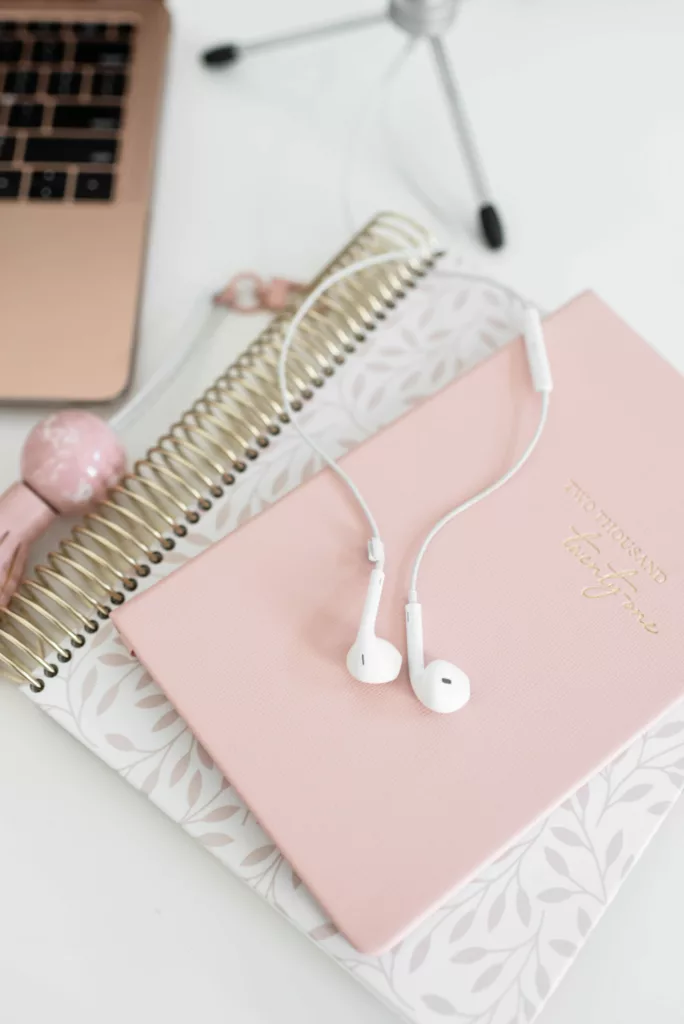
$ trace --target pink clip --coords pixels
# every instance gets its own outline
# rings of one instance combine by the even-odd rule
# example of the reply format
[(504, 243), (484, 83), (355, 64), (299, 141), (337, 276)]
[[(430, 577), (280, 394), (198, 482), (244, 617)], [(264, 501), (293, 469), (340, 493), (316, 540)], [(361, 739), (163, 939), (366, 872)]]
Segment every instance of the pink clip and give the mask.
[(245, 271), (234, 276), (223, 290), (214, 296), (214, 303), (244, 313), (258, 312), (261, 308), (261, 300), (260, 296), (263, 285), (262, 279), (255, 272)]
[(214, 303), (247, 314), (263, 311), (278, 312), (284, 310), (290, 303), (295, 295), (305, 292), (308, 288), (305, 284), (281, 278), (275, 278), (265, 282), (257, 273), (250, 271), (243, 271), (234, 276), (223, 290), (214, 297)]
[(294, 296), (307, 292), (307, 284), (281, 278), (274, 278), (264, 285), (262, 292), (262, 299), (265, 309), (276, 312), (285, 309), (291, 302)]

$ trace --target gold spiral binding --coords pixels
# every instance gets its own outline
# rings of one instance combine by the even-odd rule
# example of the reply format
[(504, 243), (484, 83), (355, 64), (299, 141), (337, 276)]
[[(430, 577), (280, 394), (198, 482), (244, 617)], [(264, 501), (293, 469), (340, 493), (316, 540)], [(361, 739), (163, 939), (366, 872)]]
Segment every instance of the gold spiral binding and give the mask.
[[(277, 384), (278, 352), (296, 305), (279, 315), (229, 368), (159, 440), (93, 511), (85, 515), (58, 547), (21, 584), (6, 610), (0, 611), (0, 668), (35, 692), (43, 691), (45, 678), (53, 678), (72, 655), (126, 597), (176, 543), (229, 488), (288, 421)], [(439, 253), (426, 230), (406, 218), (388, 212), (373, 219), (322, 272), (311, 287), (338, 270), (364, 257), (406, 248), (420, 249), (426, 256), (372, 267), (332, 287), (314, 306), (301, 325), (290, 354), (287, 382), (290, 402), (297, 412), (315, 393), (427, 270)]]

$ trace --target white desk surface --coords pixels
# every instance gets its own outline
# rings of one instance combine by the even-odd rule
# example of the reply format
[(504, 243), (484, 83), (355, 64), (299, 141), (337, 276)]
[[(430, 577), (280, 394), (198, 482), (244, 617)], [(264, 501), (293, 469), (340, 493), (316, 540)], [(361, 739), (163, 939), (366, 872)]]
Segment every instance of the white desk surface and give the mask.
[[(383, 134), (369, 127), (357, 167), (354, 202), (359, 220), (378, 208), (400, 208), (426, 218), (409, 185), (417, 181), (441, 213), (442, 233), (467, 260), (511, 281), (549, 308), (591, 285), (683, 371), (682, 288), (684, 220), (684, 7), (676, 0), (466, 0), (449, 42), (509, 233), (508, 249), (494, 256), (472, 241), (473, 204), (426, 54), (416, 54), (384, 105), (392, 130)], [(395, 1018), (140, 796), (4, 683), (0, 688), (0, 1018), (4, 1024), (223, 1021), (244, 1024), (388, 1024)], [(352, 127), (382, 69), (403, 42), (390, 26), (246, 60), (242, 66), (212, 74), (198, 66), (197, 53), (214, 40), (251, 37), (372, 9), (371, 0), (249, 0), (177, 0), (137, 377), (143, 380), (193, 302), (240, 268), (253, 267), (264, 273), (308, 277), (346, 237), (339, 187), (340, 169)], [(684, 808), (680, 801), (541, 1017), (542, 1024), (680, 1024), (684, 1018), (684, 867)], [(37, 413), (6, 410), (0, 414), (0, 489), (15, 478), (20, 442)], [(257, 326), (235, 318), (210, 358), (224, 364)], [(162, 422), (142, 424), (128, 439), (138, 447)]]

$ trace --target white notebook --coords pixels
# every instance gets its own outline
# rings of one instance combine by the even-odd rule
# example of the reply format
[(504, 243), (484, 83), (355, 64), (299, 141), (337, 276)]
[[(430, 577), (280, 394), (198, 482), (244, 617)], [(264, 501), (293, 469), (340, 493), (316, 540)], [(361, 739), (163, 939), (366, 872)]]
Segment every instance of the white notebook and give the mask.
[[(415, 1024), (432, 1024), (439, 1019), (497, 1024), (521, 1024), (534, 1020), (675, 799), (683, 781), (679, 771), (684, 733), (684, 708), (679, 707), (514, 846), (392, 951), (380, 957), (361, 956), (338, 934), (168, 702), (125, 649), (109, 621), (102, 624), (39, 694), (26, 694), (160, 808), (387, 1005)], [(508, 301), (491, 288), (462, 283), (439, 262), (389, 311), (382, 309), (392, 286), (390, 277), (368, 276), (358, 290), (339, 292), (323, 311), (335, 330), (326, 349), (331, 376), (323, 375), (319, 349), (300, 347), (294, 369), (315, 395), (302, 411), (309, 430), (333, 452), (342, 453), (508, 340), (513, 319)], [(278, 498), (319, 468), (306, 445), (290, 427), (273, 436), (264, 428), (272, 407), (273, 354), (283, 326), (280, 320), (223, 381), (264, 398), (245, 411), (246, 432), (271, 438), (268, 447), (252, 446), (258, 454), (213, 503), (138, 584), (150, 584)], [(343, 257), (396, 246), (398, 232), (411, 237), (410, 226), (382, 220), (373, 225)], [(334, 344), (342, 345), (345, 330), (348, 350), (344, 366), (333, 359)], [(320, 390), (305, 375), (315, 365), (325, 383)], [(353, 340), (361, 332), (367, 335), (363, 344)], [(11, 660), (6, 642), (0, 653)]]

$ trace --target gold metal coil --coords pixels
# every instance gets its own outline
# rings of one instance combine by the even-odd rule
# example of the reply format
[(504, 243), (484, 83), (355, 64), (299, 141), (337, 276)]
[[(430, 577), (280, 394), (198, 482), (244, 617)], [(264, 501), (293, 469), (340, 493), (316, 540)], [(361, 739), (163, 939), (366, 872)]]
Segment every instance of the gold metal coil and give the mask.
[[(143, 488), (151, 492), (159, 498), (163, 504), (159, 503), (158, 510), (169, 504), (175, 507), (182, 516), (187, 519), (191, 516), (192, 512), (191, 507), (176, 497), (171, 491), (142, 474), (138, 472), (130, 475), (130, 478), (138, 488)], [(174, 515), (164, 516), (170, 524), (174, 523)], [(136, 498), (140, 497), (138, 491), (134, 492), (130, 491), (131, 494), (135, 494)]]
[[(295, 304), (276, 318), (133, 467), (94, 511), (90, 512), (20, 586), (6, 610), (0, 612), (0, 665), (16, 680), (39, 692), (71, 656), (70, 648), (81, 648), (110, 612), (165, 555), (229, 488), (288, 421), (277, 382), (278, 356), (284, 333), (296, 309)], [(432, 265), (438, 250), (427, 232), (416, 223), (394, 214), (382, 214), (369, 223), (311, 284), (312, 288), (341, 268), (367, 256), (411, 248), (420, 249), (422, 255), (368, 268), (357, 276), (337, 283), (323, 295), (303, 320), (288, 361), (287, 387), (292, 408), (301, 408)]]
[(201, 507), (201, 504), (205, 499), (202, 493), (187, 480), (166, 465), (160, 464), (157, 459), (147, 458), (149, 459), (137, 461), (134, 465), (134, 470), (137, 475), (142, 476), (148, 473), (152, 473), (169, 481), (171, 486), (175, 487), (183, 493), (185, 493)]
[[(223, 440), (205, 429), (204, 417), (200, 422), (194, 422), (195, 412), (185, 418), (183, 422), (175, 425), (172, 429), (181, 431), (190, 436), (195, 435), (205, 441), (210, 451), (215, 450), (219, 456), (227, 460), (231, 468), (241, 472), (246, 466), (244, 460), (240, 458), (236, 449), (228, 446), (225, 439)], [(225, 469), (221, 477), (225, 480)]]
[(65, 553), (71, 550), (73, 545), (67, 540), (61, 544), (58, 550), (49, 554), (47, 559), (52, 569), (59, 572), (61, 567), (72, 570), (73, 576), (65, 574), (62, 570), (61, 575), (64, 583), (70, 582), (75, 591), (85, 602), (89, 603), (98, 610), (103, 607), (105, 615), (109, 615), (109, 609), (99, 603), (91, 595), (89, 591), (84, 591), (74, 578), (93, 585), (96, 590), (101, 590), (107, 599), (114, 604), (118, 603), (118, 593), (113, 587), (102, 580), (85, 566)]
[(243, 420), (253, 431), (257, 441), (260, 445), (266, 440), (263, 435), (264, 430), (269, 431), (271, 427), (271, 418), (266, 410), (261, 408), (261, 403), (257, 401), (250, 403), (241, 395), (237, 387), (223, 387), (225, 388), (214, 387), (208, 390), (208, 397), (222, 410), (226, 410), (233, 416), (236, 410)]
[[(88, 528), (84, 525), (75, 525), (73, 532), (74, 538), (78, 537), (89, 538), (98, 548), (102, 548), (111, 553), (114, 559), (120, 559), (136, 574), (140, 574), (140, 565), (127, 551), (118, 546), (106, 537)], [(82, 542), (78, 547), (85, 552), (87, 557), (91, 557), (91, 549), (87, 548)], [(127, 577), (121, 574), (120, 578), (124, 581)], [(95, 553), (92, 551), (92, 557), (96, 559)], [(109, 568), (110, 563), (104, 563)], [(112, 565), (112, 571), (116, 571)]]
[(156, 529), (150, 524), (120, 503), (116, 504), (112, 501), (108, 499), (100, 504), (99, 508), (103, 510), (108, 510), (124, 518), (127, 522), (131, 524), (131, 537), (135, 536), (134, 529), (139, 528), (143, 533), (148, 532), (159, 544), (163, 546), (166, 539), (163, 534)]
[[(70, 539), (63, 542), (60, 550), (71, 553), (84, 556), (85, 559), (90, 561), (103, 572), (113, 575), (116, 580), (123, 584), (127, 578), (117, 569), (94, 551), (82, 544)], [(95, 576), (95, 578), (99, 583), (99, 577)]]
[[(21, 683), (28, 683), (31, 688), (36, 692), (41, 692), (44, 688), (44, 684), (41, 679), (36, 679), (31, 673), (24, 668), (22, 662), (11, 656), (11, 653), (5, 653), (0, 648), (0, 661), (8, 670), (7, 675), (12, 679)], [(0, 640), (4, 639), (5, 631), (0, 629)]]
[(31, 659), (43, 667), (44, 673), (49, 677), (54, 677), (57, 673), (57, 668), (46, 661), (36, 650), (29, 647), (19, 639), (19, 637), (8, 630), (2, 630), (3, 640), (9, 643)]
[[(153, 553), (142, 543), (132, 531), (127, 531), (119, 525), (111, 520), (95, 512), (87, 514), (84, 518), (84, 523), (98, 523), (108, 533), (113, 533), (119, 538), (125, 542), (129, 542), (133, 548), (138, 550), (147, 561)], [(140, 569), (146, 568), (147, 572), (142, 574), (149, 574), (149, 568), (138, 563)], [(118, 550), (124, 551), (126, 549), (120, 544)], [(99, 538), (102, 540), (101, 533)]]
[(116, 485), (112, 488), (110, 493), (113, 497), (118, 496), (139, 506), (143, 509), (147, 508), (151, 514), (164, 521), (169, 528), (177, 535), (185, 536), (185, 529), (180, 527), (178, 523), (160, 506), (134, 490), (141, 482), (139, 477), (133, 474), (126, 474), (122, 479), (122, 483)]
[(218, 410), (217, 403), (207, 399), (203, 399), (198, 403), (197, 410), (198, 417), (201, 417), (204, 426), (214, 428), (215, 436), (219, 438), (226, 433), (235, 446), (235, 450), (242, 449), (247, 456), (255, 456), (254, 438), (243, 431), (233, 418), (227, 416), (223, 420), (215, 414)]
[[(19, 593), (15, 595), (15, 603), (20, 603), (31, 609), (40, 616), (52, 623), (58, 629), (64, 631), (71, 641), (72, 645), (76, 647), (83, 646), (84, 641), (82, 637), (71, 630), (68, 625), (63, 622), (53, 615), (37, 602), (27, 598), (25, 594)], [(23, 621), (29, 621), (29, 618), (22, 616)], [(6, 609), (8, 614), (12, 609)], [(28, 582), (25, 587), (28, 588)]]
[[(41, 565), (37, 566), (34, 571), (36, 576), (43, 586), (43, 593), (49, 595), (50, 591), (45, 580), (52, 581), (56, 589), (64, 589), (70, 591), (78, 602), (83, 602), (87, 608), (92, 609), (103, 619), (108, 618), (110, 609), (92, 598), (71, 580), (69, 576), (53, 567), (56, 556), (53, 552), (48, 558), (49, 566)], [(84, 630), (88, 632), (96, 632), (98, 628), (98, 622), (93, 618), (88, 619), (73, 603), (69, 604), (60, 598), (59, 605), (65, 607), (82, 621)], [(12, 601), (9, 607), (13, 607)]]
[(27, 630), (40, 639), (41, 643), (46, 643), (56, 652), (58, 659), (62, 662), (70, 661), (71, 653), (68, 649), (62, 647), (58, 644), (49, 636), (35, 626), (31, 620), (18, 614), (10, 608), (5, 608), (2, 614), (19, 625), (23, 630)]
[[(207, 475), (198, 467), (192, 463), (179, 452), (162, 447), (164, 439), (160, 439), (162, 443), (149, 450), (149, 460), (157, 469), (161, 460), (167, 467), (182, 466), (191, 479), (196, 478), (206, 491), (213, 493), (212, 489), (214, 485), (212, 478)], [(197, 493), (194, 488), (192, 492)]]
[[(157, 447), (167, 452), (165, 445), (172, 445), (177, 456), (179, 447), (185, 453), (193, 453), (197, 458), (200, 463), (204, 462), (208, 466), (209, 470), (213, 469), (217, 479), (221, 479), (224, 474), (224, 469), (222, 465), (210, 457), (209, 453), (197, 446), (191, 441), (186, 439), (182, 441), (172, 433), (161, 436)], [(195, 466), (195, 472), (199, 471)]]
[[(55, 592), (32, 580), (25, 580), (21, 590), (41, 594), (52, 602), (57, 609), (61, 609), (67, 616), (66, 622), (71, 617), (75, 618), (82, 628), (88, 631), (92, 621), (86, 618)], [(65, 623), (65, 620), (54, 617), (38, 602), (31, 602), (21, 591), (13, 597), (12, 603), (13, 607), (19, 600), (40, 609), (40, 614), (59, 624), (72, 639), (72, 643), (76, 646), (82, 646), (84, 641), (82, 635), (73, 633)]]

